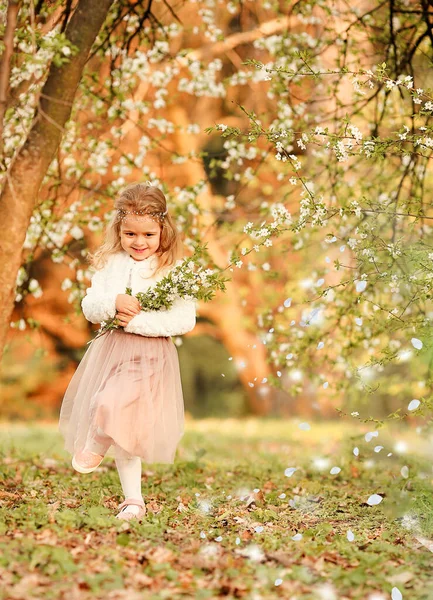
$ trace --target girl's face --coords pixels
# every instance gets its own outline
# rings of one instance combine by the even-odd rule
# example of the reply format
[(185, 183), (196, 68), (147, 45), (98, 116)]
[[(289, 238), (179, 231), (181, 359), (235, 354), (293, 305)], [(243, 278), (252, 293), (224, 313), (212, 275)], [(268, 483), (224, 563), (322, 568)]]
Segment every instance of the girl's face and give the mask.
[(149, 217), (143, 216), (126, 216), (121, 223), (120, 236), (121, 246), (132, 258), (139, 261), (147, 258), (154, 254), (159, 248), (161, 232), (160, 225)]

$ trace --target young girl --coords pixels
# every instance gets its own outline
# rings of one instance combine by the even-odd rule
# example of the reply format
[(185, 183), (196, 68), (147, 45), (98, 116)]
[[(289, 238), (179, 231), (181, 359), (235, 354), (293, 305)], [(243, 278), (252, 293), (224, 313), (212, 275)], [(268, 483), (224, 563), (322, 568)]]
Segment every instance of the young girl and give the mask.
[[(196, 319), (195, 302), (182, 299), (175, 300), (170, 310), (142, 311), (135, 295), (154, 285), (174, 266), (181, 253), (179, 233), (167, 210), (164, 194), (154, 186), (138, 183), (127, 187), (115, 202), (115, 214), (107, 226), (105, 242), (90, 259), (96, 269), (82, 302), (84, 316), (92, 323), (100, 323), (116, 316), (121, 328), (109, 331), (92, 341), (67, 388), (60, 411), (59, 429), (65, 439), (65, 449), (73, 456), (72, 465), (79, 473), (90, 473), (98, 467), (105, 456), (114, 457), (125, 499), (119, 506), (120, 511), (116, 516), (121, 519), (141, 518), (147, 512), (141, 491), (141, 461), (173, 464), (177, 445), (184, 432), (184, 409), (177, 350), (170, 336), (185, 334), (194, 328)], [(127, 287), (132, 288), (132, 296), (125, 293)]]

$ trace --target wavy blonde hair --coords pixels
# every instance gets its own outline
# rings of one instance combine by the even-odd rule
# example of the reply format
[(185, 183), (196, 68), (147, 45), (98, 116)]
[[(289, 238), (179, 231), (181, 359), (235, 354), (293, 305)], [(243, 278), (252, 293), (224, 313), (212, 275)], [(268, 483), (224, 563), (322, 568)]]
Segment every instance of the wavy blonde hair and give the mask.
[(159, 263), (155, 274), (165, 268), (173, 265), (183, 255), (181, 239), (175, 224), (167, 211), (166, 199), (162, 191), (155, 186), (143, 183), (134, 183), (129, 185), (121, 191), (114, 204), (115, 212), (108, 224), (105, 233), (105, 239), (101, 246), (93, 253), (89, 253), (87, 257), (91, 265), (97, 269), (101, 269), (106, 263), (109, 256), (122, 250), (120, 239), (120, 233), (122, 221), (122, 211), (137, 211), (143, 216), (148, 216), (160, 224), (161, 234), (159, 247), (155, 254), (159, 257)]

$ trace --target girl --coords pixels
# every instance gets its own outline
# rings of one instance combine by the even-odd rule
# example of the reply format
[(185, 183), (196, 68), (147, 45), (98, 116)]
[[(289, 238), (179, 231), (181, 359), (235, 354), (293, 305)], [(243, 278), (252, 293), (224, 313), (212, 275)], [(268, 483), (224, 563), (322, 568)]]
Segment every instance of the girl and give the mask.
[[(194, 328), (196, 319), (195, 302), (177, 298), (169, 310), (142, 311), (135, 294), (145, 291), (163, 277), (182, 254), (179, 233), (167, 210), (165, 195), (157, 188), (147, 184), (130, 184), (115, 201), (115, 214), (107, 226), (105, 242), (90, 259), (96, 269), (82, 302), (83, 313), (91, 323), (100, 323), (116, 316), (122, 328), (109, 331), (92, 341), (67, 388), (60, 411), (59, 429), (65, 439), (65, 449), (73, 456), (72, 465), (79, 473), (90, 473), (98, 467), (105, 456), (114, 457), (125, 499), (119, 506), (120, 511), (116, 516), (121, 519), (141, 518), (147, 512), (141, 491), (141, 461), (173, 464), (177, 445), (184, 432), (184, 409), (177, 350), (170, 336), (185, 334)], [(132, 296), (125, 293), (127, 287), (132, 288)]]

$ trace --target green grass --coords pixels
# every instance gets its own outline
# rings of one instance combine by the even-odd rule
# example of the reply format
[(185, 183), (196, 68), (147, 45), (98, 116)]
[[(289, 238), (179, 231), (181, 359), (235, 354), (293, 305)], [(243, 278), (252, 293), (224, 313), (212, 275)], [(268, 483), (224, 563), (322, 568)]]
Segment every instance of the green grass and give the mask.
[[(252, 600), (285, 599), (346, 599), (391, 598), (392, 587), (397, 587), (405, 600), (433, 600), (432, 553), (415, 538), (433, 538), (432, 468), (429, 444), (412, 430), (383, 431), (368, 444), (364, 439), (365, 427), (340, 420), (332, 423), (311, 423), (311, 431), (301, 431), (296, 421), (247, 419), (189, 421), (174, 465), (143, 465), (142, 488), (149, 512), (142, 524), (115, 520), (116, 508), (123, 498), (114, 460), (107, 458), (97, 471), (86, 476), (74, 472), (55, 424), (1, 425), (0, 556), (0, 599), (18, 598), (115, 599), (247, 598)], [(371, 494), (381, 494), (384, 500), (376, 507), (365, 503)], [(287, 467), (298, 467), (291, 477), (284, 476)], [(338, 475), (328, 473), (333, 465), (342, 468)], [(400, 472), (403, 466), (409, 467), (406, 479)], [(347, 541), (348, 529), (355, 535), (354, 541)], [(353, 446), (359, 446), (359, 457), (353, 456)], [(385, 447), (377, 454), (373, 448), (379, 444)], [(301, 540), (292, 540), (294, 534), (302, 534)]]

